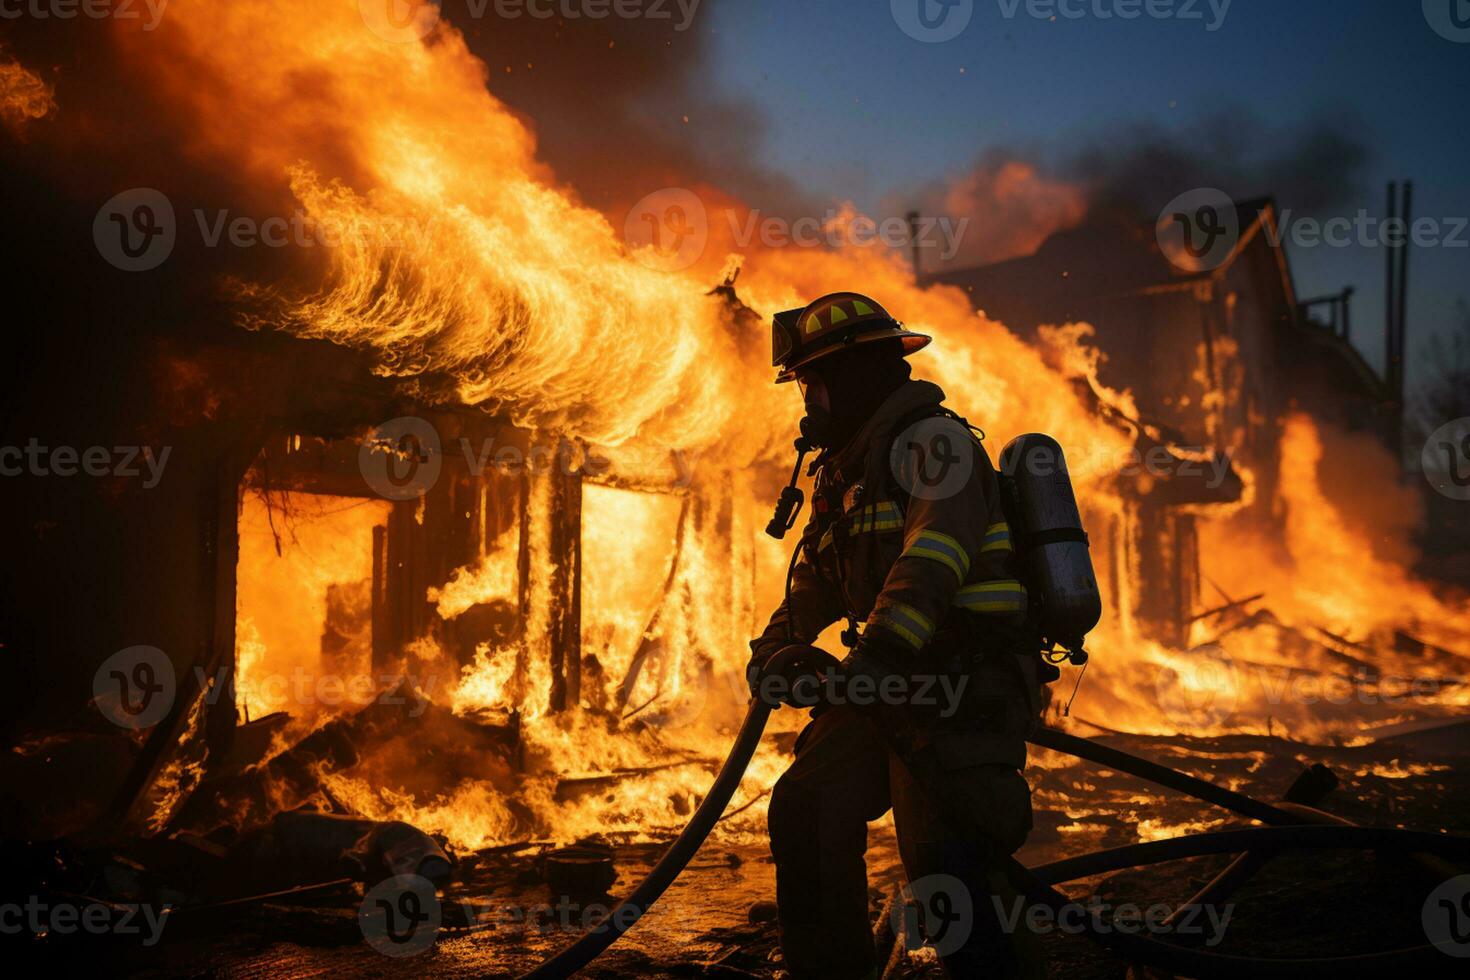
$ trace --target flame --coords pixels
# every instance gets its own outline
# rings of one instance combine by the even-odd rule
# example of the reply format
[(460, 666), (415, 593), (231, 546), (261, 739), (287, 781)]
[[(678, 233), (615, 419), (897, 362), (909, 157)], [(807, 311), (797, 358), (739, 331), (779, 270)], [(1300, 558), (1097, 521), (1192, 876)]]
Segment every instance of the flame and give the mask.
[(472, 606), (497, 600), (516, 601), (517, 562), (517, 531), (513, 528), (503, 533), (479, 560), (478, 564), (457, 569), (442, 587), (430, 587), (427, 594), (428, 600), (435, 603), (438, 614), (446, 620), (455, 618)]
[(12, 60), (0, 62), (0, 120), (14, 131), (19, 132), (29, 121), (44, 118), (56, 108), (53, 87), (17, 62)]

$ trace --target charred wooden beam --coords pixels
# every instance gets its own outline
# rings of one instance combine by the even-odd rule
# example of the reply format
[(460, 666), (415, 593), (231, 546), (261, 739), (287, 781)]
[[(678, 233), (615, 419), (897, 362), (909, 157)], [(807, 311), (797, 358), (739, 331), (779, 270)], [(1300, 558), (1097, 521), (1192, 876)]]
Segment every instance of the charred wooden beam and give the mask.
[(547, 706), (554, 713), (576, 707), (580, 697), (582, 475), (577, 465), (576, 447), (562, 440), (549, 460), (525, 468), (518, 562), (522, 630), (517, 675), (522, 700), (537, 693), (531, 689), (544, 677), (549, 685)]

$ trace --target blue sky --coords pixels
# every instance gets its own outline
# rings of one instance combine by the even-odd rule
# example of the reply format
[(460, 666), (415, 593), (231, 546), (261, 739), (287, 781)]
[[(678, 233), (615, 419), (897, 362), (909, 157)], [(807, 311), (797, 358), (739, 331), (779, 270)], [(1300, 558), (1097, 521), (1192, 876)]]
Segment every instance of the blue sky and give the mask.
[[(1146, 121), (1179, 128), (1223, 108), (1244, 107), (1273, 127), (1295, 127), (1344, 110), (1361, 120), (1360, 138), (1371, 150), (1359, 200), (1343, 201), (1329, 215), (1382, 214), (1387, 180), (1413, 178), (1416, 215), (1448, 219), (1470, 215), (1470, 43), (1455, 43), (1433, 31), (1419, 0), (1233, 0), (1219, 17), (1221, 0), (1154, 0), (1177, 11), (1191, 6), (1200, 18), (1098, 19), (1093, 9), (1116, 10), (1119, 0), (1063, 0), (1082, 18), (1045, 20), (1028, 15), (1025, 0), (974, 0), (969, 25), (952, 40), (923, 44), (900, 30), (888, 0), (741, 0), (710, 5), (701, 28), (715, 32), (715, 82), (724, 93), (757, 103), (770, 125), (764, 162), (820, 196), (850, 199), (871, 209), (886, 195), (960, 170), (989, 148), (1057, 150), (1084, 133), (1095, 137), (1110, 125)], [(1300, 294), (1306, 297), (1355, 285), (1355, 337), (1372, 363), (1381, 361), (1384, 263), (1381, 249), (1356, 247), (1291, 249)], [(1410, 276), (1411, 361), (1417, 339), (1452, 322), (1457, 298), (1470, 299), (1470, 247), (1415, 250)], [(1470, 0), (1426, 0), (1426, 5), (1459, 3), (1470, 17)], [(938, 14), (937, 0), (891, 0), (898, 5), (925, 2)]]

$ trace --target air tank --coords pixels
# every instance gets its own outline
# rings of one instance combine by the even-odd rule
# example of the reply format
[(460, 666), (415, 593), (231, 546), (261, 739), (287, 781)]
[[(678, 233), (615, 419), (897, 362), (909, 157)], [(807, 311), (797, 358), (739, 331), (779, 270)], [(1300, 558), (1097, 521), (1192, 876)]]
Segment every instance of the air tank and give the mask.
[(1029, 433), (1011, 440), (1001, 453), (1000, 468), (1003, 502), (1022, 578), (1027, 586), (1036, 623), (1046, 640), (1072, 651), (1081, 651), (1086, 635), (1101, 617), (1101, 598), (1089, 549), (1061, 445), (1047, 434)]

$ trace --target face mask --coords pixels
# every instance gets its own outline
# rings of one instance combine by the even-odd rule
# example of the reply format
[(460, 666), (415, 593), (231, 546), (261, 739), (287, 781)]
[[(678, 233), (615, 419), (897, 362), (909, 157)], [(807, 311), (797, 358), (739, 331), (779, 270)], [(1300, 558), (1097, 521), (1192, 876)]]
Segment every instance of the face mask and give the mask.
[(813, 447), (826, 447), (830, 436), (832, 417), (829, 396), (825, 385), (819, 377), (810, 376), (798, 380), (804, 399), (805, 414), (799, 426), (802, 437)]

